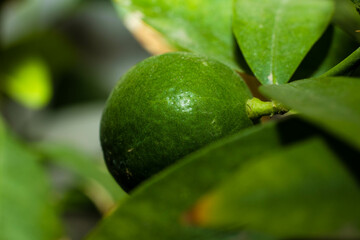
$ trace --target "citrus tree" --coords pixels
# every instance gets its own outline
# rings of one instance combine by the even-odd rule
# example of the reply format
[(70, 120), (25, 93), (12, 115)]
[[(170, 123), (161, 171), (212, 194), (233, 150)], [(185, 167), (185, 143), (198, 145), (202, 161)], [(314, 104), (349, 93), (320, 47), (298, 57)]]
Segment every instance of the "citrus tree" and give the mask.
[[(360, 1), (330, 0), (181, 0), (116, 0), (113, 4), (127, 27), (148, 51), (156, 55), (139, 63), (122, 76), (109, 97), (103, 112), (100, 129), (103, 152), (109, 173), (97, 167), (75, 151), (50, 143), (30, 144), (20, 143), (1, 120), (0, 129), (0, 191), (1, 223), (0, 239), (53, 239), (61, 236), (61, 224), (51, 203), (45, 174), (39, 160), (49, 158), (99, 186), (99, 192), (92, 192), (95, 198), (108, 195), (117, 203), (104, 209), (104, 217), (87, 236), (87, 240), (144, 239), (230, 239), (314, 239), (319, 238), (342, 239), (360, 239), (360, 162), (360, 87), (359, 70), (360, 56), (357, 9)], [(26, 194), (34, 197), (25, 204), (17, 204), (17, 200)], [(17, 226), (16, 213), (30, 220)], [(12, 185), (23, 186), (9, 195)]]

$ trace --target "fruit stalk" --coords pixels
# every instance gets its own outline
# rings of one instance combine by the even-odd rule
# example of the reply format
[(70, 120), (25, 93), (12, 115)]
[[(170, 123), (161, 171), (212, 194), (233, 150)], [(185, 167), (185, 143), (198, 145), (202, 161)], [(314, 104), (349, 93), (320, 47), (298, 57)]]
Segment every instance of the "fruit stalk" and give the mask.
[(246, 108), (247, 114), (250, 119), (254, 120), (258, 119), (263, 116), (272, 116), (276, 114), (282, 114), (286, 113), (290, 110), (289, 109), (283, 105), (274, 101), (262, 101), (259, 99), (254, 97), (254, 98), (248, 100), (246, 104)]

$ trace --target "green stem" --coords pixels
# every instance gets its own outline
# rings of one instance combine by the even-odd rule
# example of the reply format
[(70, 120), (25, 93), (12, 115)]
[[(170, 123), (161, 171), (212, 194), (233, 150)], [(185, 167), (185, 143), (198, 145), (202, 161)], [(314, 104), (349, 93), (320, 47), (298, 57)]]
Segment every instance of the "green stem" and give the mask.
[(273, 101), (271, 102), (264, 102), (257, 98), (253, 98), (248, 100), (246, 104), (246, 108), (247, 114), (250, 119), (257, 119), (263, 116), (271, 116), (275, 114), (281, 114), (285, 113), (289, 111), (289, 109), (282, 105)]
[(342, 76), (350, 73), (357, 68), (360, 64), (360, 46), (359, 48), (341, 62), (320, 76), (321, 77), (340, 76)]

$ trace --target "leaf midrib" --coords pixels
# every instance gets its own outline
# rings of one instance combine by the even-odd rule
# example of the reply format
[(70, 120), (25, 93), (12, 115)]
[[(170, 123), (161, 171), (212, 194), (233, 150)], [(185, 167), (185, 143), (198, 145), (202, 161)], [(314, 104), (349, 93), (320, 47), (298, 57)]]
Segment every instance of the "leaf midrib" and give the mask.
[[(269, 67), (269, 74), (267, 78), (270, 83), (274, 84), (278, 84), (278, 82), (276, 80), (274, 69), (275, 69), (274, 62), (275, 53), (277, 34), (277, 28), (281, 18), (281, 16), (284, 10), (286, 5), (288, 4), (289, 0), (281, 0), (283, 1), (279, 4), (279, 8), (276, 10), (275, 15), (274, 25), (272, 33), (271, 42), (271, 48), (270, 59), (271, 59)], [(270, 77), (271, 75), (271, 79)]]

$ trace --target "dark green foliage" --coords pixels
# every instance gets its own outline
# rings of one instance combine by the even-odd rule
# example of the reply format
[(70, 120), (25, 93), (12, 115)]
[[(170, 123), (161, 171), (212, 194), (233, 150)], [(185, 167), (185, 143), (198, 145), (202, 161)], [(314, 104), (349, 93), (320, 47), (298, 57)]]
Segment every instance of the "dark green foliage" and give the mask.
[[(59, 1), (29, 0), (25, 1), (2, 1), (0, 5), (1, 28), (0, 33), (0, 163), (0, 240), (83, 239), (85, 233), (89, 232), (88, 240), (196, 240), (360, 239), (360, 77), (360, 0), (114, 0), (112, 5), (105, 1)], [(180, 50), (189, 53), (169, 53), (144, 60), (124, 74), (129, 67), (147, 56), (132, 48), (117, 14), (123, 18), (125, 25), (147, 49), (156, 54)], [(120, 75), (123, 75), (113, 91), (104, 110), (101, 125), (101, 142), (108, 169), (124, 189), (131, 192), (127, 195), (108, 172), (101, 156), (97, 133), (106, 95)], [(265, 114), (269, 116), (251, 121), (248, 116), (257, 117)], [(70, 142), (61, 145), (58, 140)]]
[(342, 138), (360, 150), (360, 94), (358, 94), (360, 89), (360, 79), (341, 77), (336, 78), (324, 78), (303, 80), (280, 86), (265, 86), (261, 87), (262, 92), (268, 96), (283, 103), (292, 109), (301, 113), (301, 115)]
[[(263, 213), (263, 217), (272, 218), (266, 211), (271, 211), (275, 204), (268, 199), (280, 200), (291, 198), (293, 185), (292, 181), (287, 181), (290, 170), (306, 176), (311, 166), (300, 168), (302, 164), (308, 164), (312, 162), (316, 166), (315, 175), (308, 180), (313, 184), (319, 183), (318, 187), (325, 187), (320, 192), (327, 191), (326, 186), (331, 190), (333, 186), (337, 187), (336, 181), (350, 188), (343, 190), (357, 198), (360, 191), (347, 174), (353, 174), (348, 171), (337, 168), (339, 163), (329, 161), (334, 159), (343, 159), (349, 161), (347, 168), (358, 173), (360, 166), (353, 163), (351, 159), (360, 157), (359, 152), (352, 149), (318, 129), (298, 119), (289, 119), (277, 123), (268, 123), (261, 126), (254, 127), (202, 149), (189, 156), (160, 174), (133, 192), (132, 196), (121, 204), (94, 232), (89, 239), (94, 240), (123, 239), (206, 239), (211, 235), (216, 239), (225, 239), (218, 233), (224, 231), (230, 233), (243, 230), (243, 225), (238, 223), (222, 224), (223, 221), (232, 222), (234, 218), (246, 223), (253, 217), (252, 213), (244, 216), (238, 211), (232, 215), (231, 211), (236, 211), (236, 204), (223, 206), (229, 213), (217, 222), (211, 223), (212, 218), (216, 222), (218, 214), (211, 216), (210, 222), (200, 217), (212, 212), (197, 213), (193, 209), (194, 205), (206, 199), (209, 193), (221, 183), (225, 181), (230, 191), (248, 190), (243, 197), (255, 198), (260, 205), (267, 204), (258, 214)], [(291, 231), (295, 226), (287, 226), (288, 219), (279, 217), (276, 222), (262, 223), (262, 219), (254, 220), (250, 229), (259, 224), (263, 224), (260, 231), (267, 227), (267, 232), (274, 232), (281, 228), (282, 233)], [(316, 163), (317, 159), (326, 160), (327, 170), (336, 172), (340, 171), (342, 177), (346, 178), (348, 182), (344, 182), (334, 175), (334, 185), (325, 184), (322, 176), (316, 176), (316, 172), (321, 170), (323, 162)], [(270, 190), (261, 195), (266, 185), (260, 184), (258, 180), (268, 178), (265, 182), (272, 180), (278, 183), (280, 189), (284, 188), (283, 197)], [(310, 208), (302, 210), (302, 214), (311, 215), (321, 201), (327, 201), (326, 196), (320, 196), (309, 199), (307, 203)], [(337, 212), (328, 212), (329, 219), (335, 219), (342, 214), (349, 217), (354, 216), (350, 208), (345, 211), (340, 207)], [(233, 180), (234, 173), (247, 174), (246, 182), (239, 183)], [(300, 176), (298, 186), (306, 190), (309, 183), (305, 181)], [(252, 170), (246, 170), (254, 164), (263, 172), (253, 174)], [(353, 201), (347, 196), (339, 195), (336, 201)], [(234, 192), (223, 197), (229, 201), (238, 195)], [(331, 229), (331, 224), (312, 227), (317, 231), (325, 226)], [(252, 205), (252, 201), (243, 204), (245, 210)], [(359, 213), (355, 218), (357, 228), (360, 222)], [(322, 143), (312, 141), (313, 137), (322, 139)], [(282, 161), (275, 166), (273, 171), (273, 161)], [(291, 205), (285, 212), (295, 210)], [(302, 204), (295, 200), (292, 204)], [(213, 227), (214, 232), (209, 231), (209, 227)], [(298, 229), (305, 233), (307, 229)], [(280, 203), (279, 207), (287, 208)], [(316, 223), (310, 220), (309, 225)], [(249, 185), (255, 187), (245, 188)], [(314, 150), (319, 152), (314, 155)], [(356, 204), (355, 199), (351, 204)], [(306, 159), (301, 158), (306, 155)]]

